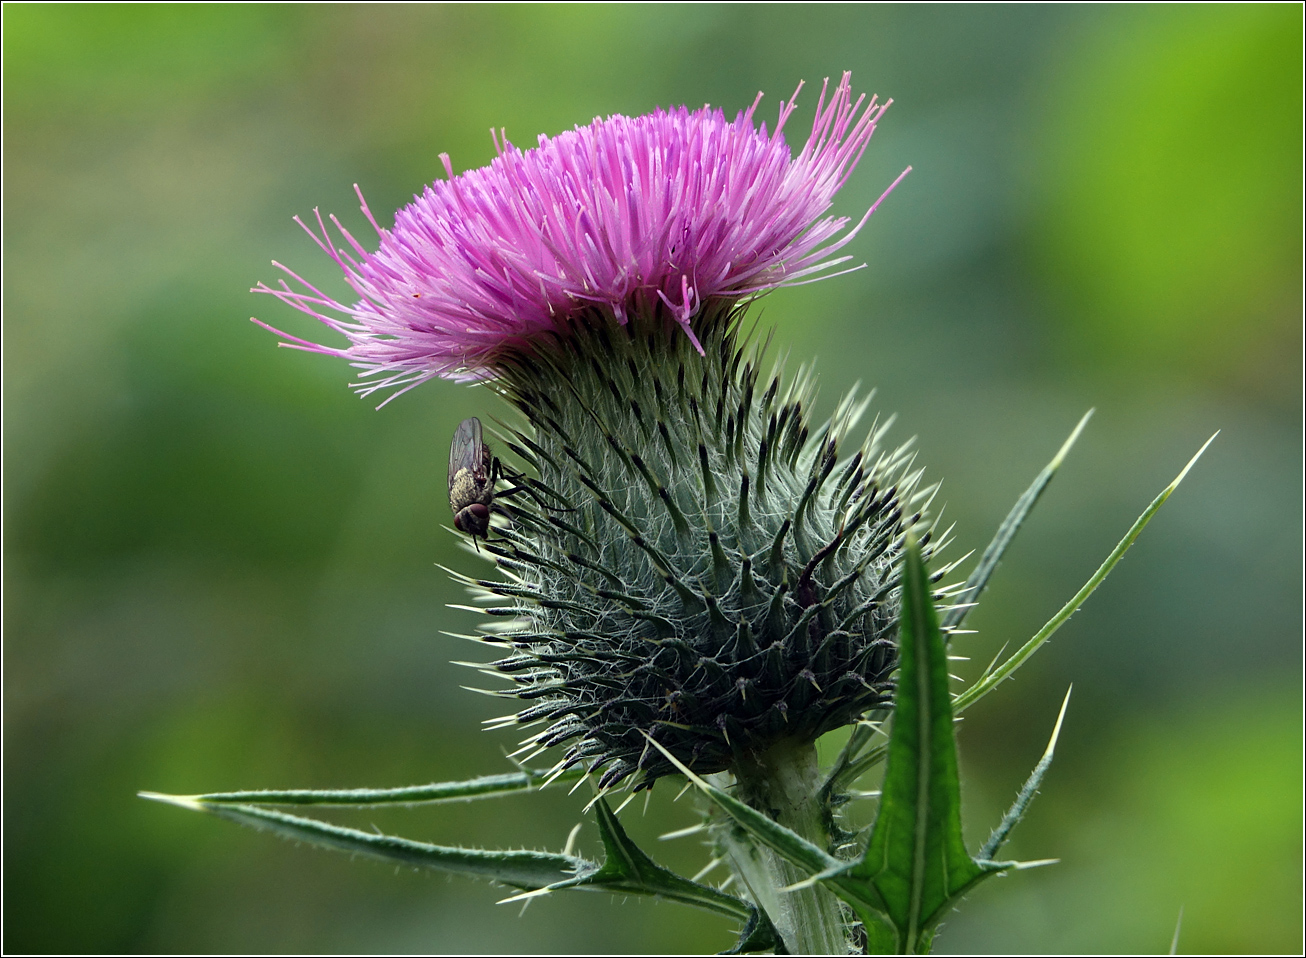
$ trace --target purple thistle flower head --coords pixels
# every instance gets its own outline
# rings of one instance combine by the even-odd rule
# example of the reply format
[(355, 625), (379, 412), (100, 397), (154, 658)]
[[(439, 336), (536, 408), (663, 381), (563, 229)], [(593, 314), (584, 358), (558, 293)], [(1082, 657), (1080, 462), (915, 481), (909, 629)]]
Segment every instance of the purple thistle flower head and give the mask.
[(523, 152), (503, 138), (491, 165), (454, 176), (448, 155), (441, 155), (449, 179), (435, 182), (396, 215), (393, 229), (379, 227), (364, 201), (361, 207), (380, 236), (380, 248), (370, 253), (331, 216), (349, 248), (337, 247), (318, 213), (315, 230), (300, 223), (341, 268), (359, 301), (345, 305), (278, 264), (299, 286), (255, 287), (316, 318), (350, 340), (344, 349), (321, 345), (275, 330), (287, 346), (343, 357), (362, 370), (360, 393), (395, 388), (393, 396), (436, 376), (465, 381), (492, 377), (499, 359), (551, 331), (562, 332), (579, 319), (625, 323), (632, 317), (657, 317), (680, 326), (701, 352), (691, 321), (707, 306), (728, 306), (777, 288), (827, 277), (851, 257), (835, 255), (856, 235), (884, 196), (849, 230), (849, 218), (823, 215), (861, 157), (888, 103), (852, 97), (848, 72), (831, 95), (824, 84), (810, 136), (795, 157), (782, 136), (795, 101), (782, 102), (774, 131), (753, 127), (757, 102), (729, 123), (720, 109), (658, 111), (641, 117), (612, 116), (551, 138), (540, 135), (538, 147)]

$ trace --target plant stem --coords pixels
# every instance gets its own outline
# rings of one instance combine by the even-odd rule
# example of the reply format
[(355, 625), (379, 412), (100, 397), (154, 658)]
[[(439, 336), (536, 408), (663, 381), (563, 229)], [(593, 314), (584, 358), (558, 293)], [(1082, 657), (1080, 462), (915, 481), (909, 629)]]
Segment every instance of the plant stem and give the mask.
[[(846, 954), (850, 952), (848, 915), (836, 896), (819, 884), (788, 891), (783, 890), (804, 880), (809, 876), (768, 849), (759, 847), (740, 831), (727, 827), (721, 841), (734, 871), (748, 887), (758, 905), (764, 909), (784, 939), (786, 947), (794, 954)], [(814, 742), (783, 739), (761, 755), (748, 755), (734, 768), (740, 798), (819, 847), (830, 848), (830, 810), (822, 805), (819, 794), (821, 779)]]

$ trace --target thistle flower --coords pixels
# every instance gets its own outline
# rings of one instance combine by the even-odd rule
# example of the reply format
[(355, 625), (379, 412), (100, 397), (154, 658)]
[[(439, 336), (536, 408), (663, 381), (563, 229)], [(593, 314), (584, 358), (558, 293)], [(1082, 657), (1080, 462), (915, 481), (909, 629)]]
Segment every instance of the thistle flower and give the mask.
[[(502, 425), (493, 456), (479, 419), (463, 420), (451, 444), (449, 492), (457, 530), (480, 536), (502, 577), (462, 580), (500, 623), (467, 637), (507, 653), (492, 663), (465, 663), (506, 682), (516, 710), (493, 723), (534, 728), (521, 751), (566, 748), (551, 772), (531, 766), (511, 775), (396, 789), (256, 791), (184, 796), (140, 794), (333, 848), (498, 881), (523, 891), (506, 901), (579, 888), (664, 897), (744, 921), (734, 952), (924, 954), (944, 916), (983, 879), (1021, 865), (993, 859), (1038, 788), (1051, 760), (1066, 704), (1042, 760), (976, 858), (963, 840), (954, 715), (1011, 675), (1091, 594), (1197, 459), (1156, 498), (1082, 590), (1012, 656), (953, 697), (946, 646), (1088, 417), (1017, 502), (964, 585), (932, 591), (952, 602), (940, 624), (928, 589), (956, 565), (926, 571), (924, 560), (942, 545), (925, 513), (937, 486), (922, 487), (909, 447), (883, 448), (879, 420), (849, 460), (839, 453), (869, 402), (848, 394), (823, 425), (809, 422), (815, 392), (811, 372), (760, 374), (764, 344), (742, 330), (747, 301), (771, 289), (824, 276), (876, 206), (854, 228), (824, 212), (863, 152), (883, 107), (852, 98), (846, 73), (797, 157), (790, 157), (780, 133), (794, 107), (783, 104), (774, 134), (752, 128), (756, 103), (731, 124), (709, 109), (601, 119), (522, 154), (505, 141), (493, 165), (435, 185), (400, 214), (371, 255), (341, 228), (354, 253), (335, 247), (319, 215), (317, 239), (362, 299), (350, 309), (312, 287), (259, 288), (320, 319), (352, 342), (342, 350), (287, 336), (284, 345), (346, 357), (363, 370), (362, 393), (391, 386), (397, 394), (433, 376), (484, 380), (521, 414), (518, 425)], [(606, 858), (600, 865), (572, 853), (456, 849), (351, 829), (264, 806), (315, 804), (373, 805), (484, 798), (554, 781), (575, 765), (599, 775), (594, 807)], [(715, 860), (692, 880), (661, 867), (631, 841), (602, 794), (622, 781), (638, 789), (679, 771), (713, 804), (704, 819)], [(858, 778), (886, 759), (876, 819), (864, 843), (840, 813)], [(832, 767), (818, 767), (816, 738), (856, 722)], [(745, 900), (697, 881), (724, 861)], [(895, 713), (887, 745), (874, 742), (891, 704)]]
[(370, 255), (340, 227), (354, 254), (335, 247), (319, 215), (317, 242), (341, 267), (360, 301), (349, 308), (316, 290), (260, 287), (347, 336), (352, 345), (338, 350), (286, 336), (291, 346), (346, 357), (363, 370), (361, 391), (409, 388), (434, 376), (487, 379), (525, 418), (504, 437), (522, 469), (504, 468), (513, 485), (495, 500), (498, 533), (481, 547), (495, 556), (506, 581), (463, 579), (497, 604), (486, 612), (511, 619), (481, 638), (511, 650), (492, 667), (514, 684), (505, 694), (525, 704), (504, 723), (539, 726), (524, 750), (566, 745), (558, 770), (582, 763), (609, 786), (632, 776), (641, 787), (674, 769), (652, 740), (696, 772), (742, 771), (781, 742), (804, 743), (890, 703), (896, 662), (899, 551), (907, 530), (930, 542), (923, 509), (933, 488), (921, 489), (907, 449), (884, 450), (878, 425), (852, 459), (839, 463), (839, 447), (867, 405), (848, 396), (823, 426), (807, 422), (815, 391), (811, 375), (761, 377), (761, 345), (740, 333), (747, 301), (769, 290), (826, 275), (880, 201), (856, 223), (826, 214), (888, 105), (853, 97), (847, 73), (829, 98), (824, 86), (810, 137), (794, 157), (781, 135), (795, 105), (783, 103), (774, 132), (752, 125), (757, 102), (731, 122), (711, 108), (599, 120), (521, 152), (504, 140), (492, 165), (434, 184), (403, 211)]
[(362, 209), (380, 236), (380, 248), (370, 254), (332, 217), (350, 249), (336, 247), (319, 213), (312, 236), (342, 269), (359, 301), (348, 307), (276, 264), (303, 288), (257, 286), (348, 337), (348, 348), (327, 347), (276, 331), (293, 347), (343, 357), (362, 370), (359, 391), (405, 390), (434, 377), (477, 379), (494, 375), (501, 359), (548, 332), (564, 332), (576, 319), (600, 317), (624, 326), (633, 315), (664, 313), (702, 350), (692, 323), (702, 311), (823, 276), (850, 257), (834, 255), (856, 235), (879, 201), (848, 231), (849, 218), (823, 215), (860, 158), (888, 103), (853, 98), (847, 72), (828, 100), (824, 85), (809, 138), (795, 157), (782, 136), (795, 102), (782, 103), (774, 130), (752, 125), (759, 99), (729, 123), (720, 109), (658, 111), (641, 117), (612, 116), (551, 138), (540, 136), (538, 148), (523, 151), (495, 137), (498, 155), (489, 166), (454, 176), (448, 155), (440, 155), (450, 179), (435, 182), (396, 215), (394, 229), (380, 228), (363, 201)]

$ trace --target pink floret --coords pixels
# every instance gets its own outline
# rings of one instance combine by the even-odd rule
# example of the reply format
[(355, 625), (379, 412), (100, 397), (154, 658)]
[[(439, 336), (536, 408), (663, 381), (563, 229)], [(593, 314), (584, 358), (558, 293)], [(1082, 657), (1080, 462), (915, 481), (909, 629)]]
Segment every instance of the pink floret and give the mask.
[(824, 85), (810, 137), (794, 157), (781, 134), (795, 103), (782, 103), (774, 132), (752, 125), (756, 102), (729, 123), (720, 109), (661, 111), (633, 118), (616, 115), (550, 138), (541, 135), (538, 147), (522, 152), (504, 138), (491, 165), (454, 176), (448, 155), (440, 155), (450, 179), (435, 182), (396, 215), (393, 229), (379, 227), (364, 201), (362, 209), (380, 236), (380, 248), (370, 253), (331, 217), (348, 247), (337, 247), (319, 213), (310, 234), (340, 267), (359, 301), (348, 307), (276, 263), (297, 285), (257, 286), (348, 337), (348, 347), (330, 348), (274, 330), (292, 347), (343, 357), (362, 370), (360, 393), (393, 388), (396, 395), (435, 376), (468, 381), (495, 375), (496, 360), (548, 330), (564, 331), (579, 316), (605, 316), (623, 325), (631, 315), (660, 314), (679, 324), (698, 348), (690, 322), (708, 302), (736, 302), (774, 289), (824, 277), (851, 257), (835, 255), (858, 233), (880, 200), (849, 230), (849, 218), (824, 215), (864, 151), (887, 103), (853, 97), (847, 72), (829, 99)]

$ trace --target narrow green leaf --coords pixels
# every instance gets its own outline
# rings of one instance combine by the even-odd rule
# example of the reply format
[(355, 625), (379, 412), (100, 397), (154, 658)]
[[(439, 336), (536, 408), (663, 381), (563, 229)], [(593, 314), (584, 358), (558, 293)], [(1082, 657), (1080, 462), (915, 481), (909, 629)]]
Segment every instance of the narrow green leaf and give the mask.
[(1051, 461), (1042, 470), (1031, 485), (1021, 496), (1003, 521), (990, 544), (986, 548), (979, 563), (968, 578), (961, 592), (953, 598), (953, 607), (944, 616), (942, 627), (945, 633), (959, 626), (974, 606), (1000, 561), (1004, 552), (1086, 426), (1095, 411), (1091, 408), (1082, 418)]
[(543, 775), (528, 770), (520, 773), (406, 789), (213, 793), (205, 796), (174, 796), (142, 791), (139, 796), (219, 817), (296, 841), (398, 863), (489, 880), (535, 893), (573, 888), (600, 888), (620, 893), (652, 895), (704, 908), (749, 923), (749, 951), (775, 947), (774, 930), (751, 904), (713, 888), (685, 879), (653, 862), (631, 841), (605, 802), (599, 801), (596, 813), (607, 856), (603, 867), (574, 855), (524, 850), (491, 851), (441, 846), (349, 828), (230, 800), (233, 795), (273, 804), (370, 805), (468, 800), (519, 791), (536, 784)]
[(903, 572), (899, 671), (893, 721), (879, 811), (864, 857), (851, 874), (875, 887), (897, 932), (896, 951), (916, 954), (928, 947), (931, 932), (950, 904), (988, 874), (1006, 867), (977, 863), (967, 853), (961, 831), (960, 788), (948, 670), (947, 649), (930, 596), (930, 586), (917, 541), (909, 535), (906, 543)]
[(1020, 791), (1014, 803), (1004, 815), (1001, 821), (979, 853), (978, 858), (982, 861), (992, 860), (1007, 839), (1011, 831), (1020, 821), (1041, 784), (1043, 778), (1051, 764), (1073, 686), (1070, 687), (1064, 699), (1050, 739), (1042, 757)]
[(841, 749), (823, 783), (822, 790), (827, 793), (838, 789), (848, 765), (853, 761), (873, 735), (873, 729), (868, 723), (858, 722), (853, 727), (846, 742)]
[(880, 728), (880, 723), (863, 720), (854, 725), (849, 737), (826, 776), (820, 791), (827, 801), (833, 796), (843, 793), (855, 783), (856, 779), (882, 756), (876, 756), (869, 764), (865, 760), (864, 751)]
[(485, 776), (458, 782), (448, 782), (388, 789), (282, 790), (260, 790), (213, 793), (180, 797), (194, 802), (266, 805), (378, 806), (395, 804), (412, 805), (475, 800), (519, 793), (553, 784), (575, 781), (584, 776), (582, 770), (572, 770), (548, 781), (548, 771), (524, 769), (517, 772)]
[(880, 764), (886, 758), (888, 751), (887, 743), (878, 743), (866, 750), (861, 757), (852, 763), (845, 769), (842, 780), (850, 785), (871, 769)]
[(491, 851), (441, 846), (349, 828), (249, 805), (197, 801), (192, 798), (144, 792), (142, 797), (213, 815), (292, 840), (396, 863), (489, 880), (521, 889), (537, 889), (597, 872), (599, 865), (576, 856), (526, 850)]
[(1170, 485), (1163, 490), (1144, 511), (1100, 567), (1074, 597), (1028, 641), (1001, 665), (957, 696), (953, 704), (954, 711), (958, 713), (976, 702), (1007, 678), (1043, 645), (1079, 608), (1112, 570), (1148, 523), (1186, 476), (1189, 471), (1217, 436), (1217, 431), (1196, 453)]

